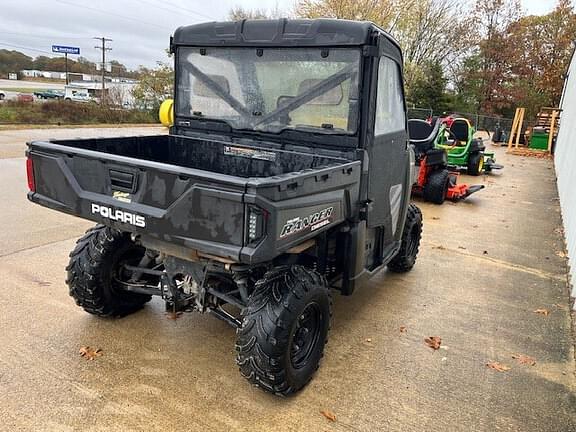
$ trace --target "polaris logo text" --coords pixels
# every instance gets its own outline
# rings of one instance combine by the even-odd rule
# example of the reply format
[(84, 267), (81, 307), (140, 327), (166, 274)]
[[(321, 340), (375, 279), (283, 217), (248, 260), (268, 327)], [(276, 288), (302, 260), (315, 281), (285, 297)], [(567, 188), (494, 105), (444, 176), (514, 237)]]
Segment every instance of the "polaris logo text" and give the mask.
[(91, 210), (93, 214), (97, 214), (102, 217), (121, 222), (133, 225), (139, 227), (143, 228), (146, 226), (146, 222), (144, 216), (138, 215), (128, 212), (104, 206), (98, 204), (92, 203), (91, 206)]
[(330, 219), (333, 213), (333, 207), (329, 207), (304, 218), (298, 217), (288, 220), (281, 230), (280, 239), (302, 231), (307, 228), (313, 231), (331, 223)]

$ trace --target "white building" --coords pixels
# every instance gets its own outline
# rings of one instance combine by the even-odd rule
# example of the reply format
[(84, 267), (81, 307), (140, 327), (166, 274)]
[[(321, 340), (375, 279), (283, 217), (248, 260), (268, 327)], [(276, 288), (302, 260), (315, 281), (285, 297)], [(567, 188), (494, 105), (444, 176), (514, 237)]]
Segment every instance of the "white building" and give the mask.
[[(134, 106), (134, 98), (132, 92), (137, 82), (126, 83), (124, 82), (106, 82), (105, 86), (107, 98), (113, 103), (123, 107), (130, 108)], [(101, 97), (102, 87), (102, 83), (94, 81), (87, 82), (81, 81), (72, 82), (65, 87), (67, 97), (73, 94), (81, 95), (86, 94), (93, 99), (98, 99)]]
[(574, 167), (576, 160), (576, 128), (574, 124), (576, 120), (576, 55), (573, 55), (566, 80), (560, 108), (562, 109), (560, 126), (557, 138), (554, 157), (559, 195), (566, 240), (570, 270), (570, 280), (572, 287), (572, 296), (576, 296), (576, 194), (573, 187), (576, 183), (576, 171)]
[[(24, 78), (43, 78), (65, 80), (66, 76), (65, 72), (34, 70), (21, 70), (20, 73)], [(69, 75), (73, 75), (75, 79), (81, 79), (82, 81), (91, 82), (101, 81), (101, 74), (92, 74), (69, 72)], [(131, 78), (110, 76), (106, 76), (106, 81), (116, 83), (137, 84), (137, 80)]]

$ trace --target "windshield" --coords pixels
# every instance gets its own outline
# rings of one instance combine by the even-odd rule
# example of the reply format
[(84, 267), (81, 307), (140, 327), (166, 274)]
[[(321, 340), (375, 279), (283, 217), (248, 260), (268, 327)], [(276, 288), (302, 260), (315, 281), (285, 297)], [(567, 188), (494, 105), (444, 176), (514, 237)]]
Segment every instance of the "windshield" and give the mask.
[(276, 133), (286, 129), (298, 129), (324, 133), (351, 134), (355, 132), (358, 115), (358, 73), (361, 53), (356, 49), (289, 48), (285, 49), (263, 48), (181, 48), (179, 54), (177, 114), (181, 116), (221, 120), (226, 122), (235, 129), (249, 129)]

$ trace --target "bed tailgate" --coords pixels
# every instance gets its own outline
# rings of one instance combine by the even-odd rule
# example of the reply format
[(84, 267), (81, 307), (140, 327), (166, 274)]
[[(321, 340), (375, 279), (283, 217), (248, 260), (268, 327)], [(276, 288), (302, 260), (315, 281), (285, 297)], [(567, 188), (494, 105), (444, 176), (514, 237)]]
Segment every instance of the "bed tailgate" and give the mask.
[(28, 195), (29, 200), (43, 206), (104, 224), (125, 231), (143, 234), (189, 248), (238, 260), (244, 237), (244, 196), (246, 184), (241, 178), (181, 167), (173, 165), (74, 148), (42, 141), (28, 143), (28, 168), (33, 176)]

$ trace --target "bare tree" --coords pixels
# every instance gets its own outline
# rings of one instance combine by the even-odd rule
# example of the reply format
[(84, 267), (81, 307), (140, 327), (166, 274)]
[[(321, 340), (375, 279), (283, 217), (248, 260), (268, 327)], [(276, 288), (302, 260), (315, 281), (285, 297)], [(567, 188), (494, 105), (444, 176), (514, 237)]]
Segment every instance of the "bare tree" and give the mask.
[(390, 24), (395, 19), (400, 8), (400, 2), (396, 0), (301, 0), (297, 3), (295, 11), (297, 16), (309, 18), (330, 18), (360, 20), (371, 21), (386, 29)]
[(478, 40), (474, 36), (472, 21), (467, 15), (465, 4), (460, 0), (421, 0), (413, 4), (409, 13), (403, 15), (392, 33), (401, 44), (406, 62), (416, 65), (421, 65), (426, 62), (439, 62), (443, 64), (459, 56), (464, 51), (470, 48)]
[(229, 12), (228, 17), (231, 21), (236, 21), (244, 19), (275, 19), (288, 16), (288, 12), (280, 9), (278, 3), (276, 3), (275, 7), (269, 10), (263, 9), (246, 9), (241, 6), (236, 6), (232, 8)]

